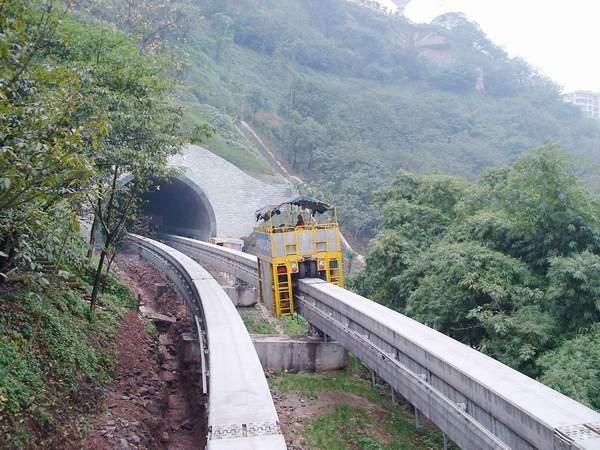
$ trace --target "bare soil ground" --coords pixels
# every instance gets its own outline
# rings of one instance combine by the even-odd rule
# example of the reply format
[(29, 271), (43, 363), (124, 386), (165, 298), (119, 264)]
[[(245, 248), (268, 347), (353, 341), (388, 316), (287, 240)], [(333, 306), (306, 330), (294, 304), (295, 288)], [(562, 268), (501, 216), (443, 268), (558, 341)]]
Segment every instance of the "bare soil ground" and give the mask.
[(119, 355), (116, 382), (105, 396), (104, 411), (93, 421), (85, 438), (83, 448), (92, 450), (109, 449), (164, 449), (181, 450), (204, 449), (206, 436), (206, 412), (199, 384), (200, 376), (198, 367), (188, 364), (183, 360), (180, 348), (181, 334), (191, 331), (191, 324), (187, 318), (184, 303), (165, 283), (158, 271), (134, 255), (124, 254), (117, 258), (117, 271), (121, 279), (138, 295), (141, 310), (146, 314), (159, 313), (175, 319), (172, 324), (164, 321), (158, 322), (158, 341), (150, 335), (143, 315), (137, 311), (129, 311), (121, 324), (117, 340)]

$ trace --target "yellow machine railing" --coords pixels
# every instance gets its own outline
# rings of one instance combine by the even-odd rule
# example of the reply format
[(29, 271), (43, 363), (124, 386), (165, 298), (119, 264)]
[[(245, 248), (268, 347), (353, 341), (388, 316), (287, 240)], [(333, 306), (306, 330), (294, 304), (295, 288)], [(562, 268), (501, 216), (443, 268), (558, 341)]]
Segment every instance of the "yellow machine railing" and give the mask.
[[(261, 295), (261, 301), (266, 302), (276, 316), (294, 314), (293, 284), (295, 279), (310, 276), (320, 277), (327, 281), (343, 287), (344, 281), (341, 240), (337, 223), (313, 223), (297, 226), (274, 226), (270, 221), (256, 228), (257, 236), (263, 239), (267, 246), (262, 248), (258, 255), (260, 267), (259, 271)], [(270, 286), (265, 285), (266, 276), (265, 272), (270, 272)], [(264, 290), (270, 288), (269, 295), (265, 295)]]

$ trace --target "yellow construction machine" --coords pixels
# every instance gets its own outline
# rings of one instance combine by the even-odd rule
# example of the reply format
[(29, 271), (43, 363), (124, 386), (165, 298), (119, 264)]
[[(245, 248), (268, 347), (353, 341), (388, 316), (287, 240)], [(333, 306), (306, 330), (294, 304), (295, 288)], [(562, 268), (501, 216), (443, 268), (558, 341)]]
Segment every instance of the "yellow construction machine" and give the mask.
[(294, 292), (296, 280), (308, 277), (319, 278), (343, 287), (344, 281), (341, 238), (335, 208), (323, 202), (305, 196), (301, 196), (278, 205), (264, 207), (255, 212), (259, 224), (255, 229), (259, 274), (260, 300), (277, 316), (294, 315)]

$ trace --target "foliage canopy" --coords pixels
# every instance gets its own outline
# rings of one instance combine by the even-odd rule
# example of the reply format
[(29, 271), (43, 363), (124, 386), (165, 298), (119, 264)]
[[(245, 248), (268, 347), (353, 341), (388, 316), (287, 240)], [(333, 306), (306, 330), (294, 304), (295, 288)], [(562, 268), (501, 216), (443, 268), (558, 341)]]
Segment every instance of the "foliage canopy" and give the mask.
[[(600, 323), (600, 223), (598, 197), (588, 192), (575, 175), (573, 167), (556, 147), (547, 145), (521, 158), (511, 166), (487, 170), (476, 183), (449, 176), (418, 176), (405, 172), (399, 173), (394, 182), (376, 193), (382, 212), (382, 230), (371, 243), (366, 269), (354, 279), (353, 287), (363, 294), (402, 312), (490, 355), (594, 407), (598, 408), (598, 371), (586, 359), (583, 345), (589, 345), (590, 356), (598, 353), (597, 328)], [(567, 373), (577, 373), (577, 383), (569, 379)]]

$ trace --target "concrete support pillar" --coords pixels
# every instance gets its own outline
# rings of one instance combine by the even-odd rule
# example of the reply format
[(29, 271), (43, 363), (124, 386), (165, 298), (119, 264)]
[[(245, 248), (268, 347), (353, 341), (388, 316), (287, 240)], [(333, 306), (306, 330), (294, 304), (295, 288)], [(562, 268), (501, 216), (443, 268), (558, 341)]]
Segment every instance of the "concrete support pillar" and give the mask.
[(420, 414), (419, 410), (415, 407), (414, 409), (415, 413), (415, 428), (417, 429), (421, 428), (421, 425)]
[(251, 335), (251, 337), (264, 370), (270, 369), (298, 371), (318, 371), (337, 370), (347, 367), (347, 351), (340, 345), (334, 341), (326, 342), (319, 338), (309, 337), (293, 338), (278, 336)]
[(222, 286), (224, 290), (228, 295), (231, 300), (235, 306), (252, 306), (256, 304), (258, 300), (258, 294), (256, 288), (246, 285), (244, 286), (235, 284), (235, 286)]

